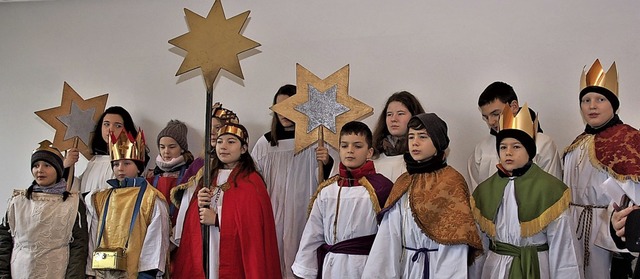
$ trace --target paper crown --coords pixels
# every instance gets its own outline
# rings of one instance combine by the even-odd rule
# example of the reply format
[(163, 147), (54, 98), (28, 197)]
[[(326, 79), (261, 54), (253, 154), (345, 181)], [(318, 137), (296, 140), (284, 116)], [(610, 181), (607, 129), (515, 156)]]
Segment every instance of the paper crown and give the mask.
[(581, 77), (580, 88), (581, 93), (585, 88), (592, 86), (601, 87), (607, 89), (617, 97), (618, 97), (618, 78), (617, 69), (614, 61), (607, 72), (605, 72), (598, 58), (593, 64), (587, 72), (583, 69)]
[(217, 133), (218, 138), (219, 136), (226, 134), (231, 134), (237, 137), (242, 141), (247, 144), (248, 144), (249, 136), (247, 131), (245, 127), (239, 124), (231, 123), (229, 123), (219, 129)]
[(537, 117), (534, 123), (527, 104), (526, 102), (515, 117), (510, 107), (506, 104), (500, 119), (500, 123), (499, 127), (500, 131), (510, 129), (520, 130), (524, 132), (529, 135), (533, 139), (537, 138), (536, 137), (538, 126), (538, 121)]
[(239, 119), (236, 114), (232, 111), (228, 109), (222, 107), (222, 103), (216, 102), (212, 107), (212, 116), (221, 120), (222, 124), (233, 123), (237, 124), (239, 123)]
[(145, 160), (146, 148), (146, 144), (143, 131), (139, 129), (137, 137), (134, 138), (132, 134), (128, 131), (122, 130), (117, 138), (113, 133), (110, 132), (109, 141), (109, 148), (110, 156), (112, 161), (127, 159), (130, 160), (134, 160), (144, 162)]
[(48, 140), (44, 140), (39, 143), (40, 146), (34, 150), (33, 150), (32, 154), (35, 153), (39, 151), (47, 151), (52, 153), (61, 158), (64, 158), (62, 154), (57, 148), (53, 146), (53, 143)]

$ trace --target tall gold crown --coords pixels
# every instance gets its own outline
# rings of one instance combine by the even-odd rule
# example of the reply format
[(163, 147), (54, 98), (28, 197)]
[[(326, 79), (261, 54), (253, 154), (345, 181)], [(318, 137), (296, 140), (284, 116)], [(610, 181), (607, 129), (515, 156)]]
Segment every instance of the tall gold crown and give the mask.
[(47, 151), (52, 153), (60, 157), (60, 158), (64, 158), (61, 152), (54, 146), (53, 147), (53, 143), (48, 140), (44, 140), (39, 143), (40, 146), (37, 149), (33, 150), (33, 153), (40, 151)]
[(499, 122), (500, 123), (499, 127), (500, 131), (504, 130), (509, 129), (521, 130), (527, 134), (533, 139), (537, 138), (536, 137), (538, 126), (538, 121), (537, 117), (534, 123), (527, 104), (525, 103), (515, 117), (511, 109), (507, 104), (506, 104)]
[(146, 144), (143, 131), (141, 130), (138, 131), (137, 137), (134, 138), (132, 134), (128, 131), (122, 130), (117, 138), (113, 133), (110, 132), (109, 141), (109, 146), (110, 156), (112, 161), (126, 159), (130, 160), (145, 161), (146, 148)]
[(212, 117), (214, 117), (220, 119), (223, 125), (229, 123), (233, 123), (237, 124), (239, 123), (239, 119), (237, 115), (232, 111), (228, 109), (222, 107), (222, 103), (216, 102), (212, 107)]
[(613, 93), (617, 98), (618, 94), (618, 78), (617, 69), (614, 61), (607, 72), (605, 72), (599, 60), (600, 59), (596, 59), (592, 66), (586, 73), (583, 67), (581, 78), (580, 87), (580, 92), (584, 89), (589, 86), (594, 86), (601, 87), (605, 88)]

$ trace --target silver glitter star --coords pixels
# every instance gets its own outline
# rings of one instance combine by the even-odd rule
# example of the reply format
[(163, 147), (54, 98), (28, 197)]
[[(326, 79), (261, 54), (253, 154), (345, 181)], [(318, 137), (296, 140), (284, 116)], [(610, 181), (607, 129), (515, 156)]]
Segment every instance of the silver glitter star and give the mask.
[(310, 133), (314, 129), (322, 125), (336, 134), (336, 117), (350, 110), (349, 108), (337, 102), (337, 85), (334, 85), (325, 92), (321, 92), (310, 84), (308, 84), (309, 91), (308, 92), (309, 97), (308, 101), (295, 107), (296, 110), (308, 117), (309, 121), (308, 122), (307, 133)]
[(90, 108), (84, 111), (79, 108), (75, 102), (72, 102), (70, 114), (55, 117), (67, 127), (65, 135), (64, 140), (67, 140), (76, 136), (80, 138), (84, 143), (89, 143), (90, 136), (93, 131), (95, 124), (93, 117), (95, 113), (95, 107)]

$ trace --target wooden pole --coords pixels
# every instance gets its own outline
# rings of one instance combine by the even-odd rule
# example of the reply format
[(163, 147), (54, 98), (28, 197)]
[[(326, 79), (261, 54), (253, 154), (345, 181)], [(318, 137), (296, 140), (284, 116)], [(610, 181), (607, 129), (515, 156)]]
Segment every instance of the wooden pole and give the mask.
[[(69, 167), (69, 171), (67, 179), (66, 189), (69, 193), (71, 191), (74, 178), (75, 167), (75, 163)], [(80, 139), (76, 136), (75, 138), (74, 136), (73, 147), (73, 148), (77, 148), (78, 144), (78, 139)], [(67, 155), (67, 151), (65, 151), (65, 156)]]
[[(213, 86), (207, 88), (206, 99), (206, 107), (205, 130), (205, 140), (206, 138), (205, 150), (203, 182), (203, 187), (211, 188), (211, 175), (210, 177), (211, 170), (211, 124), (212, 120)], [(202, 224), (203, 250), (203, 265), (205, 276), (205, 278), (209, 278), (210, 272), (209, 267), (210, 257), (209, 252), (210, 242), (209, 244), (210, 236), (209, 225)]]
[[(318, 160), (318, 184), (322, 183), (324, 180), (324, 166), (322, 161), (320, 160)], [(318, 128), (318, 147), (324, 147), (323, 127), (321, 126), (319, 127)]]

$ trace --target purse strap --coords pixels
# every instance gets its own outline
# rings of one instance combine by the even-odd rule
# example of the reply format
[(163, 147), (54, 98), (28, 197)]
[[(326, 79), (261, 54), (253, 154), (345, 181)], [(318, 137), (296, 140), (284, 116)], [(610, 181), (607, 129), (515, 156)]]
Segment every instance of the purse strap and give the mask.
[[(145, 191), (146, 191), (147, 183), (140, 186), (133, 212), (130, 225), (129, 232), (126, 243), (124, 249), (127, 250), (129, 240), (138, 214), (140, 210), (141, 201)], [(115, 189), (110, 189), (104, 208), (100, 231), (98, 239), (98, 245), (95, 247), (100, 247), (100, 245), (106, 223), (106, 218), (111, 195)]]

